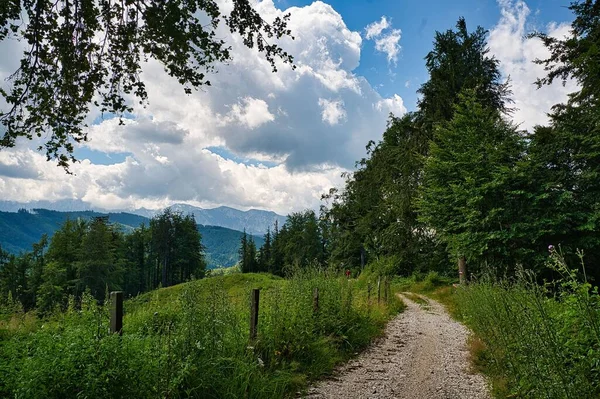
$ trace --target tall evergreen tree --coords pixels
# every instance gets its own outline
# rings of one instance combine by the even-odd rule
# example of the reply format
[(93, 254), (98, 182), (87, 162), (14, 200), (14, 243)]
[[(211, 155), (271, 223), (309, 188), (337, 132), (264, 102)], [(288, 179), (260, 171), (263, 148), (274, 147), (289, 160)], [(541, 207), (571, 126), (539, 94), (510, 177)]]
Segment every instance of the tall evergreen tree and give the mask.
[(155, 266), (155, 276), (153, 286), (157, 286), (159, 281), (164, 286), (168, 286), (189, 280), (193, 276), (200, 278), (204, 276), (204, 272), (206, 268), (200, 234), (197, 229), (194, 217), (190, 215), (184, 216), (179, 212), (173, 212), (169, 207), (160, 214), (154, 217), (150, 223), (151, 249), (151, 256)]
[[(537, 233), (540, 237), (539, 242), (563, 246), (566, 254), (574, 254), (577, 249), (583, 250), (587, 265), (597, 265), (600, 261), (600, 238), (597, 233), (600, 228), (600, 58), (597, 53), (600, 43), (600, 2), (591, 0), (571, 2), (570, 8), (575, 14), (569, 37), (557, 38), (538, 33), (533, 35), (541, 39), (548, 49), (551, 56), (535, 61), (544, 66), (548, 74), (537, 81), (539, 87), (558, 80), (564, 82), (571, 77), (579, 84), (579, 90), (571, 93), (566, 103), (556, 105), (551, 114), (551, 123), (549, 127), (537, 127), (531, 138), (531, 168), (539, 180), (531, 186), (536, 206), (532, 214), (535, 219), (546, 221)], [(587, 271), (593, 278), (600, 279), (600, 267)], [(546, 189), (540, 192), (540, 185)]]
[(502, 113), (510, 112), (509, 102), (513, 102), (509, 98), (510, 93), (509, 82), (502, 82), (498, 65), (499, 61), (492, 56), (488, 56), (489, 51), (486, 40), (487, 31), (479, 26), (472, 33), (468, 32), (465, 19), (460, 17), (456, 25), (456, 30), (448, 30), (444, 32), (436, 32), (432, 50), (425, 57), (427, 70), (430, 76), (429, 80), (421, 86), (418, 92), (421, 96), (418, 104), (420, 117), (430, 134), (434, 134), (431, 128), (435, 124), (451, 120), (454, 112), (454, 106), (459, 99), (459, 93), (466, 89), (473, 89), (477, 100), (484, 107), (497, 110)]
[(240, 247), (239, 251), (240, 261), (240, 266), (241, 272), (246, 273), (252, 273), (258, 271), (257, 255), (256, 246), (252, 237), (252, 236), (247, 234), (245, 228), (243, 234), (240, 240)]
[(272, 252), (271, 235), (270, 226), (264, 236), (264, 241), (259, 251), (258, 258), (258, 271), (265, 272), (270, 272), (272, 269)]
[(464, 257), (475, 265), (486, 263), (493, 265), (503, 265), (507, 261), (513, 265), (518, 262), (514, 251), (524, 234), (515, 227), (514, 222), (522, 219), (519, 208), (514, 206), (521, 194), (515, 187), (517, 167), (524, 152), (524, 142), (514, 126), (504, 120), (497, 109), (488, 107), (480, 103), (474, 90), (466, 90), (459, 98), (452, 121), (438, 127), (435, 132), (435, 139), (430, 148), (430, 153), (425, 162), (424, 178), (419, 205), (420, 218), (447, 244), (451, 258)]
[(104, 299), (107, 290), (109, 291), (121, 289), (123, 278), (123, 269), (118, 254), (119, 247), (123, 245), (123, 241), (122, 235), (115, 230), (114, 226), (110, 225), (106, 217), (98, 217), (93, 219), (89, 224), (88, 230), (82, 240), (79, 259), (77, 263), (78, 267), (78, 278), (76, 287), (79, 294), (88, 289), (95, 298), (99, 300)]
[(88, 227), (88, 223), (82, 219), (73, 220), (68, 218), (63, 224), (60, 229), (55, 232), (50, 241), (49, 247), (45, 257), (48, 262), (52, 261), (56, 262), (59, 269), (65, 270), (66, 280), (66, 293), (69, 295), (77, 295), (75, 287), (77, 282), (77, 268), (76, 263), (79, 259), (81, 251), (82, 240), (86, 233)]

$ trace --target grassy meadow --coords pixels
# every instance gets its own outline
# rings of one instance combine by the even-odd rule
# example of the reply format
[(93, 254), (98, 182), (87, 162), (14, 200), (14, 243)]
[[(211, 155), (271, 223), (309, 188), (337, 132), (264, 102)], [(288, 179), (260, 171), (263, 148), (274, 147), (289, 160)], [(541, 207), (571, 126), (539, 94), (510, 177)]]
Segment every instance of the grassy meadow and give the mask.
[[(246, 274), (236, 273), (208, 278), (153, 291), (125, 301), (123, 336), (109, 334), (108, 304), (101, 306), (90, 296), (85, 296), (79, 305), (71, 301), (67, 310), (42, 319), (31, 313), (23, 314), (16, 304), (3, 308), (0, 317), (0, 397), (31, 398), (62, 398), (66, 397), (97, 398), (132, 397), (265, 398), (291, 397), (306, 387), (308, 382), (331, 372), (336, 364), (354, 355), (381, 333), (386, 321), (404, 307), (393, 294), (387, 303), (377, 304), (376, 296), (368, 300), (367, 283), (346, 278), (334, 272), (312, 269), (298, 272), (288, 280), (265, 274)], [(250, 290), (260, 288), (260, 307), (257, 340), (249, 341)], [(317, 313), (313, 307), (313, 291), (319, 289), (319, 305)]]

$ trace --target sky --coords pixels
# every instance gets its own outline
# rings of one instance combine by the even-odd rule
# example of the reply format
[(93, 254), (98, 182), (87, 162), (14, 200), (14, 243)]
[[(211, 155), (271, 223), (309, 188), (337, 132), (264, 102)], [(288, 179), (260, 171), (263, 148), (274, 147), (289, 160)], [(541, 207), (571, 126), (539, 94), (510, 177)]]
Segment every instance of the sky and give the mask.
[[(537, 89), (532, 83), (545, 72), (531, 61), (548, 55), (540, 40), (525, 38), (531, 31), (541, 31), (560, 38), (568, 33), (572, 16), (567, 7), (570, 0), (333, 0), (325, 1), (287, 0), (264, 0), (255, 2), (255, 7), (267, 21), (290, 12), (289, 26), (295, 39), (285, 39), (279, 44), (295, 57), (296, 70), (280, 65), (277, 74), (257, 51), (246, 48), (238, 37), (219, 27), (219, 34), (231, 45), (233, 59), (210, 78), (212, 86), (189, 95), (154, 61), (144, 65), (143, 77), (149, 93), (149, 104), (126, 116), (124, 127), (116, 119), (93, 110), (87, 118), (89, 142), (76, 147), (75, 156), (81, 161), (71, 167), (70, 176), (35, 149), (41, 143), (21, 140), (14, 149), (0, 149), (0, 200), (20, 201), (78, 199), (103, 209), (161, 208), (177, 202), (208, 208), (224, 205), (240, 209), (268, 209), (284, 214), (309, 208), (319, 209), (321, 195), (343, 185), (342, 172), (353, 170), (356, 161), (365, 156), (366, 143), (381, 140), (389, 113), (399, 116), (417, 109), (417, 88), (428, 79), (424, 57), (430, 51), (435, 32), (453, 28), (462, 15), (470, 32), (480, 25), (488, 30), (489, 53), (499, 59), (502, 75), (511, 79), (516, 110), (511, 117), (524, 130), (546, 122), (551, 105), (565, 101), (568, 93), (577, 89), (573, 82)], [(7, 78), (16, 68), (22, 51), (17, 41), (0, 42), (0, 86), (10, 88)], [(231, 7), (230, 0), (217, 0), (224, 9)]]

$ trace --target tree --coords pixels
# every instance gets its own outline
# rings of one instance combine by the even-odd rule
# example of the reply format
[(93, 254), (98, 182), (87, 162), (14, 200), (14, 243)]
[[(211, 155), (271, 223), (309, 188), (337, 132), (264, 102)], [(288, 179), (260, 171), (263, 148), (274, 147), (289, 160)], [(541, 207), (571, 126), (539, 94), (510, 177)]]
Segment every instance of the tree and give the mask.
[(257, 255), (256, 246), (253, 239), (251, 235), (248, 235), (245, 230), (245, 228), (243, 234), (240, 240), (240, 247), (239, 251), (240, 261), (240, 268), (242, 273), (251, 273), (259, 271), (258, 268)]
[(449, 254), (455, 259), (462, 257), (476, 265), (487, 263), (491, 265), (513, 265), (518, 262), (512, 249), (518, 249), (523, 233), (514, 227), (515, 221), (523, 220), (518, 207), (514, 206), (522, 194), (515, 186), (517, 168), (524, 152), (524, 143), (515, 127), (503, 119), (498, 110), (479, 103), (475, 90), (466, 90), (459, 98), (452, 120), (438, 127), (435, 132), (435, 139), (431, 145), (429, 155), (425, 161), (424, 178), (419, 205), (420, 218), (447, 244)]
[(77, 278), (77, 268), (76, 263), (80, 257), (82, 241), (88, 228), (88, 222), (82, 219), (73, 220), (68, 218), (63, 224), (60, 229), (55, 232), (50, 241), (49, 247), (45, 257), (47, 262), (56, 262), (59, 269), (64, 269), (66, 274), (66, 293), (69, 295), (77, 295), (76, 288)]
[(282, 227), (273, 238), (273, 244), (274, 257), (274, 261), (278, 262), (274, 267), (274, 271), (278, 274), (285, 274), (286, 267), (305, 267), (312, 262), (324, 262), (324, 257), (322, 237), (322, 233), (319, 226), (319, 222), (313, 209), (302, 212), (293, 213), (287, 216), (287, 220)]
[(600, 3), (594, 0), (573, 1), (568, 8), (575, 13), (575, 19), (572, 23), (569, 37), (565, 38), (552, 37), (540, 32), (534, 33), (529, 37), (539, 37), (550, 52), (550, 56), (545, 59), (535, 59), (536, 63), (544, 66), (548, 74), (543, 77), (537, 79), (536, 84), (540, 87), (551, 84), (556, 80), (560, 80), (564, 85), (569, 78), (575, 78), (580, 86), (580, 90), (571, 94), (569, 103), (574, 106), (582, 104), (599, 106), (600, 97), (600, 88), (598, 84), (598, 77), (600, 73), (600, 58), (598, 54), (598, 45), (600, 41)]
[(89, 289), (92, 295), (98, 300), (103, 300), (107, 291), (121, 289), (123, 277), (123, 269), (120, 257), (118, 251), (123, 245), (123, 235), (116, 231), (114, 227), (108, 223), (108, 217), (95, 217), (90, 223), (85, 235), (82, 240), (79, 259), (77, 263), (78, 277), (76, 286), (78, 295)]
[(501, 82), (501, 74), (498, 67), (499, 61), (493, 57), (487, 55), (489, 51), (487, 47), (486, 38), (487, 32), (479, 25), (473, 33), (468, 32), (465, 19), (460, 17), (456, 25), (457, 31), (436, 32), (432, 50), (425, 57), (427, 69), (431, 78), (419, 88), (418, 93), (422, 96), (418, 103), (420, 116), (428, 128), (429, 133), (434, 133), (429, 129), (433, 124), (448, 121), (452, 118), (454, 107), (462, 90), (467, 89), (474, 89), (477, 100), (485, 107), (495, 109), (502, 113), (507, 113), (511, 111), (508, 105), (511, 101), (509, 97), (510, 93), (509, 82)]
[(37, 291), (37, 296), (36, 307), (43, 313), (47, 313), (53, 310), (58, 306), (64, 305), (66, 301), (66, 270), (60, 266), (57, 262), (50, 262), (45, 265), (42, 277), (42, 282)]
[[(600, 2), (589, 0), (571, 3), (570, 8), (576, 15), (571, 27), (571, 35), (565, 38), (555, 38), (539, 33), (532, 35), (541, 39), (551, 53), (548, 58), (535, 60), (539, 64), (544, 65), (547, 75), (537, 80), (538, 87), (560, 80), (564, 83), (570, 78), (576, 79), (580, 89), (570, 94), (567, 103), (554, 106), (549, 127), (537, 127), (532, 138), (536, 153), (532, 152), (535, 171), (545, 178), (544, 183), (549, 189), (544, 198), (545, 204), (553, 207), (549, 220), (553, 228), (545, 230), (543, 239), (554, 245), (563, 244), (566, 250), (572, 253), (577, 249), (584, 250), (587, 265), (599, 264), (600, 260), (600, 238), (597, 233), (600, 225), (600, 59), (598, 50), (600, 41)], [(594, 278), (600, 278), (600, 269), (596, 268), (587, 272)], [(538, 208), (540, 215), (548, 215), (549, 209)], [(553, 201), (548, 204), (548, 195)]]
[(126, 1), (50, 0), (4, 0), (0, 6), (0, 41), (15, 38), (24, 42), (27, 46), (18, 69), (9, 79), (13, 87), (8, 90), (0, 89), (0, 94), (7, 103), (7, 109), (0, 111), (0, 121), (6, 130), (0, 141), (0, 147), (15, 147), (18, 138), (48, 137), (45, 146), (46, 155), (68, 171), (69, 162), (75, 161), (73, 144), (88, 140), (84, 120), (92, 108), (120, 116), (134, 109), (126, 98), (131, 95), (137, 97), (140, 103), (146, 102), (148, 97), (145, 85), (141, 78), (142, 64), (151, 58), (161, 63), (168, 74), (178, 80), (188, 94), (194, 89), (211, 84), (206, 74), (213, 71), (216, 64), (231, 60), (230, 48), (215, 30), (222, 23), (233, 33), (239, 34), (247, 47), (257, 47), (276, 72), (276, 60), (292, 64), (293, 58), (277, 44), (269, 42), (292, 34), (287, 28), (288, 14), (267, 23), (253, 7), (250, 0), (233, 0), (230, 14), (224, 14), (216, 0), (130, 0)]
[(272, 244), (270, 226), (264, 236), (264, 240), (263, 244), (260, 249), (258, 255), (257, 265), (258, 271), (265, 272), (272, 272)]
[(151, 250), (151, 256), (155, 265), (155, 271), (153, 287), (157, 286), (160, 280), (163, 287), (187, 281), (193, 276), (199, 278), (203, 277), (206, 266), (202, 252), (201, 236), (197, 229), (194, 217), (190, 215), (184, 217), (181, 212), (173, 212), (169, 207), (160, 214), (152, 218), (150, 222)]
[(489, 56), (486, 44), (486, 31), (479, 26), (474, 32), (468, 32), (465, 20), (460, 17), (455, 29), (436, 33), (432, 49), (425, 58), (430, 79), (420, 87), (419, 109), (400, 118), (391, 115), (382, 139), (379, 143), (370, 142), (367, 146), (367, 157), (357, 162), (357, 171), (347, 176), (344, 191), (334, 190), (322, 197), (330, 202), (322, 214), (326, 221), (329, 258), (337, 264), (357, 268), (363, 264), (365, 257), (368, 261), (382, 257), (393, 257), (398, 273), (407, 274), (418, 270), (444, 268), (445, 264), (439, 239), (423, 219), (419, 219), (419, 211), (417, 205), (418, 192), (425, 176), (423, 163), (430, 150), (430, 145), (438, 140), (435, 131), (436, 126), (451, 120), (461, 91), (472, 90), (478, 102), (487, 108), (496, 110), (500, 113), (510, 113), (509, 82), (502, 82), (497, 59)]

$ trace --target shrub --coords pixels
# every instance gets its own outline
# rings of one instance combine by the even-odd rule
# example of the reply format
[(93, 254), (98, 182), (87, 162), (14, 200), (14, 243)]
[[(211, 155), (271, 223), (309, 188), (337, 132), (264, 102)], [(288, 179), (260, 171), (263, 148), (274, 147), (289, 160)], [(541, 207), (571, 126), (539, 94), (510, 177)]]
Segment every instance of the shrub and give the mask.
[(491, 374), (506, 382), (506, 394), (529, 398), (600, 398), (600, 303), (597, 288), (592, 288), (590, 284), (578, 280), (576, 271), (568, 268), (560, 254), (553, 250), (548, 264), (563, 277), (553, 285), (539, 286), (530, 272), (521, 271), (513, 281), (480, 281), (458, 291), (458, 306), (464, 320), (484, 343), (487, 352), (483, 354)]

